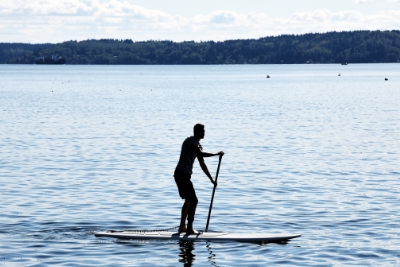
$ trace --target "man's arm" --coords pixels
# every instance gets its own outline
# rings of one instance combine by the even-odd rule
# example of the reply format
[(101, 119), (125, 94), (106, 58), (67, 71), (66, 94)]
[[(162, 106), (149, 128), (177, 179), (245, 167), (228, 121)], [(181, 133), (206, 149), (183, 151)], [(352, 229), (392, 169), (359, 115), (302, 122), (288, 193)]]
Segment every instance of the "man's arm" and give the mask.
[(217, 185), (215, 181), (213, 179), (210, 173), (209, 172), (207, 167), (204, 161), (204, 159), (202, 155), (201, 154), (197, 156), (199, 163), (203, 171), (214, 185)]
[(204, 157), (208, 157), (220, 155), (224, 155), (224, 152), (222, 151), (215, 153), (204, 152), (199, 149), (200, 148), (196, 146), (192, 146), (195, 151), (196, 152), (199, 163), (203, 171), (214, 185), (216, 185), (215, 181), (212, 178), (211, 174), (210, 174), (206, 165), (204, 161)]
[(221, 155), (223, 156), (224, 154), (223, 150), (216, 153), (205, 152), (201, 151), (199, 147), (197, 145), (193, 144), (192, 144), (191, 148), (194, 150), (198, 157), (200, 156), (205, 157), (210, 157), (214, 156)]
[(198, 154), (197, 152), (198, 155), (201, 154), (203, 158), (204, 157), (210, 157), (220, 155), (224, 155), (224, 152), (222, 151), (220, 151), (216, 153), (204, 152), (199, 150)]

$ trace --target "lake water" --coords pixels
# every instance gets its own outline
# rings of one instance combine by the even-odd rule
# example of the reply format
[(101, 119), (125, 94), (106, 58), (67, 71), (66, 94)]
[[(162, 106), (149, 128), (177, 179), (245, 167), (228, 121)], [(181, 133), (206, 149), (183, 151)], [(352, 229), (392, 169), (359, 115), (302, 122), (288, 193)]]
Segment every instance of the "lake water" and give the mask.
[[(0, 266), (400, 266), (400, 151), (400, 64), (353, 64), (348, 66), (334, 65), (237, 65), (215, 66), (28, 66), (0, 65)], [(126, 241), (95, 237), (93, 232), (106, 230), (163, 229), (179, 225), (181, 203), (173, 176), (183, 140), (192, 134), (193, 125), (199, 122), (206, 124), (206, 137), (201, 142), (205, 151), (224, 150), (209, 230), (242, 233), (301, 233), (302, 237), (283, 244), (273, 244), (198, 242)], [(195, 223), (195, 229), (204, 230), (213, 186), (195, 162), (193, 180), (199, 200)], [(215, 176), (218, 157), (205, 159), (210, 171)]]

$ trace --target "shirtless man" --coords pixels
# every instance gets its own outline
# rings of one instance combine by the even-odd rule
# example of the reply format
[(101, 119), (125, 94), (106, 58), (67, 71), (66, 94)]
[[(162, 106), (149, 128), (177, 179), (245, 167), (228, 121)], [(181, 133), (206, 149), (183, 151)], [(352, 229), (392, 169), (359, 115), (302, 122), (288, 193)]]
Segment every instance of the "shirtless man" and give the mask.
[[(197, 156), (200, 165), (203, 171), (214, 185), (217, 185), (210, 174), (204, 161), (204, 157), (208, 157), (220, 155), (224, 155), (223, 151), (216, 153), (203, 152), (202, 146), (199, 141), (204, 138), (205, 134), (204, 124), (196, 124), (194, 127), (194, 135), (185, 139), (182, 145), (182, 147), (179, 161), (175, 170), (174, 176), (179, 192), (181, 198), (186, 200), (185, 201), (182, 208), (179, 232), (186, 232), (186, 234), (198, 234), (198, 232), (193, 229), (193, 223), (198, 201), (193, 185), (191, 181), (191, 176), (194, 162)], [(185, 224), (187, 218), (187, 229)]]

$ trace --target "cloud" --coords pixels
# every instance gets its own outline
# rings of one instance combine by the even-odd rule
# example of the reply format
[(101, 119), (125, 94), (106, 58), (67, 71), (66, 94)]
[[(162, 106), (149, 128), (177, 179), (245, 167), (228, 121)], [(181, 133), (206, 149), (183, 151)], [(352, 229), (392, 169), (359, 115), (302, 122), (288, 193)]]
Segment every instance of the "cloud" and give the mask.
[(97, 0), (32, 0), (28, 2), (24, 0), (0, 0), (0, 42), (32, 42), (37, 43), (50, 42), (54, 43), (69, 40), (78, 40), (108, 38), (142, 40), (172, 40), (176, 41), (191, 40), (221, 40), (245, 38), (257, 38), (265, 36), (284, 34), (298, 34), (312, 32), (341, 31), (353, 30), (400, 29), (400, 11), (393, 10), (372, 15), (366, 15), (357, 11), (331, 12), (327, 9), (319, 9), (312, 12), (298, 12), (289, 17), (273, 18), (261, 13), (240, 13), (229, 10), (217, 10), (208, 14), (201, 14), (191, 17), (186, 17), (179, 15), (173, 15), (157, 10), (153, 10), (131, 4), (123, 0), (110, 0), (101, 2)]
[(229, 11), (221, 11), (213, 12), (209, 17), (209, 22), (219, 24), (230, 24), (234, 23), (239, 19), (239, 15), (235, 12)]
[(357, 4), (364, 4), (374, 2), (371, 0), (355, 0), (353, 1)]

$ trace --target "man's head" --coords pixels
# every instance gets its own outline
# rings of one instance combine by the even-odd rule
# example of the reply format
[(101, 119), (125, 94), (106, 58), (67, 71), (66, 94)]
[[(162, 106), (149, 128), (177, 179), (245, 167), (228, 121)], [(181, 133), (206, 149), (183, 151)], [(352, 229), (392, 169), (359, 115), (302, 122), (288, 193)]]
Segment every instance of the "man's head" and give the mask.
[(194, 133), (194, 137), (199, 140), (204, 138), (205, 133), (205, 129), (203, 124), (197, 123), (194, 127), (193, 129)]

